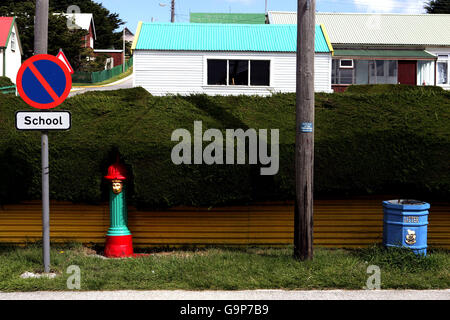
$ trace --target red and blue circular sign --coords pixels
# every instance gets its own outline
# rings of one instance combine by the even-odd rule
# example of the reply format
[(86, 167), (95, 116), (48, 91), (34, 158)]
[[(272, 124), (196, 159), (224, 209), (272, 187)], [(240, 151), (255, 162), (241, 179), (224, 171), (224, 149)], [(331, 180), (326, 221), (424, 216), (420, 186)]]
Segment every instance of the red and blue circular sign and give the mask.
[(56, 57), (45, 54), (40, 54), (32, 57), (25, 61), (19, 70), (17, 77), (17, 89), (22, 99), (29, 105), (35, 108), (42, 109), (50, 109), (58, 106), (63, 103), (68, 96), (72, 86), (72, 80), (71, 75), (66, 65)]

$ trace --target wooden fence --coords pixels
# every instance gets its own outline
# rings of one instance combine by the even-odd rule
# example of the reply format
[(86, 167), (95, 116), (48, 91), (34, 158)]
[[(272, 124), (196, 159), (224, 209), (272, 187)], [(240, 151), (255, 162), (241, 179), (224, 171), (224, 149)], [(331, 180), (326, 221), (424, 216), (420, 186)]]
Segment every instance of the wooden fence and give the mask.
[[(271, 203), (209, 209), (203, 208), (176, 208), (165, 211), (139, 211), (129, 207), (129, 228), (133, 234), (134, 247), (147, 247), (223, 245), (250, 245), (273, 246), (293, 244), (293, 203)], [(316, 200), (314, 207), (314, 242), (315, 246), (356, 248), (382, 242), (383, 216), (381, 200)], [(50, 210), (51, 242), (75, 242), (103, 244), (109, 224), (109, 209), (107, 204), (97, 206), (91, 205), (76, 205), (60, 202), (52, 202)], [(41, 240), (41, 202), (29, 202), (18, 205), (6, 205), (0, 208), (0, 243), (13, 243), (18, 244)], [(450, 248), (450, 203), (431, 203), (428, 232), (428, 243), (430, 247)]]

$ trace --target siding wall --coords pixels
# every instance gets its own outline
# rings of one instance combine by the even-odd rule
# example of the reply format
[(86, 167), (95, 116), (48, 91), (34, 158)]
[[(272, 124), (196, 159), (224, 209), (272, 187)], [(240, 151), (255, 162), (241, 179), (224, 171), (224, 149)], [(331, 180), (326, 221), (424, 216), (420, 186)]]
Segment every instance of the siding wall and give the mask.
[[(205, 93), (211, 95), (238, 95), (242, 94), (253, 95), (269, 95), (276, 92), (295, 92), (296, 86), (296, 53), (254, 53), (220, 52), (190, 52), (148, 51), (136, 50), (134, 54), (134, 86), (141, 86), (154, 95), (178, 94), (185, 95), (196, 93)], [(260, 59), (271, 60), (271, 87), (254, 87), (206, 86), (206, 79), (207, 75), (206, 64), (206, 58), (223, 59)], [(331, 54), (316, 54), (315, 65), (315, 91), (331, 92)]]
[[(293, 205), (289, 203), (269, 203), (242, 207), (240, 206), (209, 209), (177, 208), (166, 211), (145, 212), (129, 208), (129, 228), (133, 235), (134, 247), (148, 247), (220, 245), (288, 245), (293, 243)], [(355, 248), (382, 242), (383, 218), (381, 200), (316, 200), (314, 204), (314, 242), (315, 246)], [(71, 241), (103, 244), (109, 224), (109, 210), (107, 204), (97, 206), (75, 205), (67, 203), (53, 202), (50, 209), (50, 226), (52, 242), (64, 242)], [(0, 243), (22, 243), (41, 240), (41, 209), (40, 202), (0, 206)], [(431, 203), (428, 231), (428, 247), (450, 248), (450, 203), (441, 204)]]
[[(448, 75), (450, 78), (450, 47), (446, 47), (442, 48), (427, 48), (426, 50), (431, 53), (437, 56), (438, 55), (448, 55), (448, 57), (449, 57), (447, 61), (448, 63)], [(437, 84), (437, 86), (441, 86), (442, 87), (446, 90), (450, 90), (450, 84), (445, 85), (443, 84)], [(436, 69), (435, 75), (436, 79), (436, 84), (437, 82), (437, 80), (438, 74)], [(443, 61), (441, 60), (440, 60), (438, 61)]]
[[(12, 37), (10, 37), (6, 51), (6, 71), (5, 73), (6, 77), (10, 78), (15, 85), (18, 71), (22, 63), (22, 57), (20, 51), (19, 40), (19, 36), (18, 31), (16, 27), (14, 27), (14, 31), (16, 35), (15, 39), (16, 47), (15, 51), (11, 51), (11, 45)], [(0, 76), (3, 76), (3, 53), (0, 49)]]

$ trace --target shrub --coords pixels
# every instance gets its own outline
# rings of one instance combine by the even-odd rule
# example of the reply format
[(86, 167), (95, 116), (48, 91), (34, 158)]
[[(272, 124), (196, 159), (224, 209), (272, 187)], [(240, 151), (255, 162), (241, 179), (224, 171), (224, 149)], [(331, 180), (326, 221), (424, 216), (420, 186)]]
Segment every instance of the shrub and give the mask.
[[(130, 173), (128, 193), (130, 203), (151, 208), (184, 205), (214, 206), (258, 200), (292, 200), (294, 195), (295, 113), (295, 94), (277, 94), (270, 97), (243, 96), (233, 97), (197, 95), (185, 97), (177, 96), (153, 97), (140, 87), (126, 90), (94, 92), (76, 96), (67, 100), (61, 108), (72, 112), (72, 129), (67, 132), (57, 132), (49, 134), (50, 160), (50, 190), (52, 199), (79, 202), (100, 202), (108, 199), (106, 184), (103, 178), (109, 165), (115, 161), (116, 152), (120, 154)], [(315, 195), (342, 195), (393, 194), (399, 197), (416, 197), (426, 201), (432, 197), (448, 200), (450, 193), (450, 93), (440, 90), (406, 90), (396, 89), (387, 92), (373, 93), (316, 94), (315, 169)], [(174, 165), (171, 160), (171, 150), (176, 143), (170, 140), (174, 129), (184, 128), (193, 133), (193, 123), (198, 120), (203, 122), (203, 129), (216, 128), (221, 130), (237, 128), (280, 129), (280, 170), (276, 176), (259, 176), (259, 165)], [(0, 203), (40, 198), (40, 134), (35, 132), (17, 132), (14, 125), (14, 111), (29, 109), (18, 97), (0, 96)]]
[(12, 86), (15, 84), (9, 79), (11, 78), (0, 76), (0, 88), (3, 87), (7, 87)]

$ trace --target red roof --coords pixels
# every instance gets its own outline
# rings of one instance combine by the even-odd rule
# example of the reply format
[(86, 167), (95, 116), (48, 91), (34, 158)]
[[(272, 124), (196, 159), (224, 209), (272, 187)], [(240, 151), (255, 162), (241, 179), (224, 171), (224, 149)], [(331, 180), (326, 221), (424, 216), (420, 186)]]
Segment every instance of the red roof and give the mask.
[(8, 39), (11, 29), (12, 24), (14, 20), (14, 18), (12, 17), (0, 17), (0, 47), (6, 47), (6, 43)]

